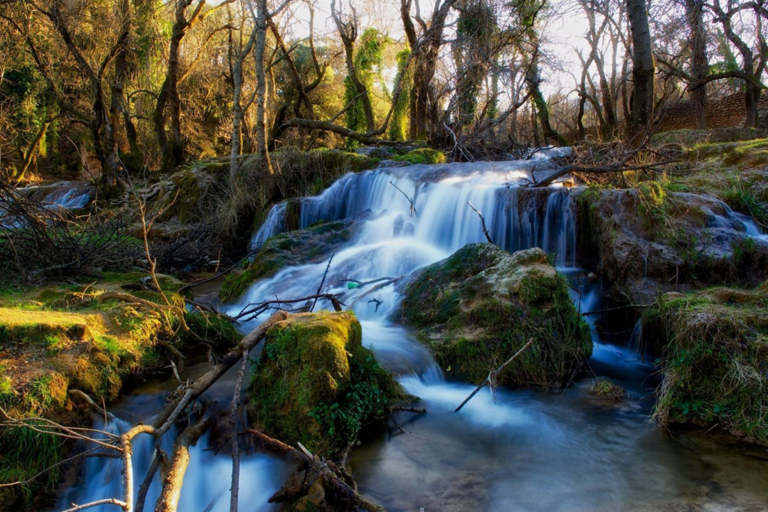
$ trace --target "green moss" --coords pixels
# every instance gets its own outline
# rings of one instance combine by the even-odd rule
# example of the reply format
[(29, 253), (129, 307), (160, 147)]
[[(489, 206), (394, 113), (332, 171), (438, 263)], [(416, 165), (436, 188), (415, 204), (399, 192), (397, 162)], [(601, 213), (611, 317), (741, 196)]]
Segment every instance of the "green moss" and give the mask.
[(396, 161), (403, 161), (408, 162), (414, 165), (419, 164), (441, 164), (447, 161), (446, 155), (441, 151), (429, 148), (419, 148), (402, 155), (394, 156), (392, 159)]
[(768, 373), (764, 370), (768, 358), (768, 297), (765, 289), (750, 291), (719, 288), (670, 300), (661, 300), (656, 308), (647, 312), (644, 318), (645, 330), (663, 341), (662, 357), (657, 361), (663, 371), (663, 383), (660, 390), (655, 415), (662, 422), (688, 422), (706, 426), (716, 424), (725, 429), (739, 431), (760, 442), (768, 442)]
[(301, 442), (312, 452), (327, 456), (337, 454), (356, 438), (363, 425), (377, 418), (382, 418), (391, 404), (402, 396), (402, 389), (377, 363), (372, 353), (361, 345), (361, 326), (352, 313), (322, 313), (292, 315), (288, 320), (275, 325), (268, 331), (263, 352), (253, 376), (250, 394), (253, 421), (259, 428), (291, 445)]
[(432, 349), (439, 364), (449, 376), (479, 383), (532, 338), (535, 344), (508, 366), (501, 377), (507, 384), (548, 386), (561, 382), (577, 369), (591, 353), (592, 345), (588, 327), (576, 311), (570, 299), (565, 278), (555, 272), (542, 250), (536, 249), (509, 254), (490, 244), (470, 244), (443, 261), (428, 267), (407, 286), (401, 306), (401, 316), (404, 322), (418, 328), (417, 337)]
[(626, 395), (626, 391), (608, 379), (596, 379), (587, 391), (602, 400), (611, 401), (618, 401)]

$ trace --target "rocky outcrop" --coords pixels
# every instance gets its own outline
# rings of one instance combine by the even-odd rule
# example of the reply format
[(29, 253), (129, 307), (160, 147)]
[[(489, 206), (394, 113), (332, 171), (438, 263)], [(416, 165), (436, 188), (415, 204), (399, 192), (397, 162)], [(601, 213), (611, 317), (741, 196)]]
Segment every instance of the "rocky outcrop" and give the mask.
[(627, 299), (637, 304), (652, 302), (660, 293), (697, 289), (710, 284), (737, 282), (753, 286), (768, 277), (768, 244), (746, 232), (748, 219), (732, 211), (721, 201), (711, 196), (668, 192), (655, 182), (644, 182), (638, 188), (621, 190), (592, 188), (582, 191), (578, 199), (579, 232), (579, 254), (583, 264), (596, 269), (606, 284), (606, 297), (625, 303)]
[(371, 351), (361, 346), (362, 327), (351, 312), (336, 313), (321, 312), (291, 315), (287, 320), (275, 324), (267, 333), (264, 347), (252, 380), (250, 395), (250, 417), (257, 429), (294, 447), (299, 441), (314, 454), (330, 457), (337, 455), (354, 442), (363, 426), (377, 419), (385, 418), (391, 405), (403, 397), (402, 389), (387, 372), (380, 367)]
[(367, 210), (358, 216), (337, 221), (321, 222), (305, 229), (281, 233), (267, 240), (254, 259), (242, 273), (229, 275), (222, 285), (221, 298), (225, 301), (235, 299), (242, 295), (251, 284), (261, 279), (275, 275), (279, 270), (289, 265), (301, 265), (323, 261), (341, 246), (350, 243), (358, 233), (363, 221), (370, 218), (371, 211)]
[(575, 309), (569, 296), (566, 279), (557, 272), (541, 249), (535, 248), (510, 254), (491, 244), (470, 244), (459, 250), (447, 259), (427, 267), (406, 284), (400, 314), (402, 322), (417, 329), (417, 338), (432, 348), (438, 362), (448, 376), (479, 383), (529, 341), (534, 340), (533, 345), (503, 370), (500, 383), (522, 386), (533, 385), (546, 386), (563, 384), (591, 354), (592, 344), (588, 328)]

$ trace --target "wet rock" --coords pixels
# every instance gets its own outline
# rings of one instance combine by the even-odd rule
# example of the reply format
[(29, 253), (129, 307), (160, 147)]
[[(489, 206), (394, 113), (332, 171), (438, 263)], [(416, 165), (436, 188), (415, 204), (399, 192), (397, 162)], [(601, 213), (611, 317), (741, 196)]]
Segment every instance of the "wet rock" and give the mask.
[(292, 446), (300, 442), (313, 453), (329, 457), (337, 455), (356, 439), (363, 425), (385, 417), (389, 407), (403, 396), (402, 389), (387, 372), (380, 367), (372, 352), (361, 345), (361, 325), (351, 312), (335, 313), (321, 312), (291, 315), (288, 319), (273, 326), (267, 333), (264, 349), (253, 377), (250, 395), (250, 417), (257, 429)]
[(705, 285), (740, 281), (748, 285), (754, 285), (768, 277), (768, 245), (747, 232), (749, 220), (732, 211), (721, 200), (705, 195), (667, 192), (657, 185), (642, 185), (635, 190), (586, 189), (578, 196), (579, 236), (579, 255), (584, 265), (596, 267), (607, 286), (605, 296), (620, 302), (650, 303), (662, 292), (695, 290)]
[(356, 217), (337, 221), (318, 223), (305, 229), (281, 233), (267, 240), (257, 255), (244, 272), (229, 275), (222, 285), (221, 296), (223, 301), (227, 301), (241, 296), (251, 284), (260, 279), (272, 276), (285, 266), (317, 263), (326, 259), (337, 249), (351, 242), (358, 233), (363, 221), (370, 218), (371, 211), (367, 210)]
[(591, 354), (592, 344), (588, 327), (575, 310), (568, 293), (567, 282), (549, 262), (547, 255), (541, 249), (535, 248), (510, 254), (491, 244), (469, 244), (448, 258), (426, 268), (405, 285), (400, 317), (403, 322), (418, 329), (417, 337), (434, 351), (437, 361), (449, 376), (477, 383), (482, 381), (532, 338), (535, 343), (502, 371), (501, 383), (524, 386), (529, 385), (549, 386), (563, 384)]

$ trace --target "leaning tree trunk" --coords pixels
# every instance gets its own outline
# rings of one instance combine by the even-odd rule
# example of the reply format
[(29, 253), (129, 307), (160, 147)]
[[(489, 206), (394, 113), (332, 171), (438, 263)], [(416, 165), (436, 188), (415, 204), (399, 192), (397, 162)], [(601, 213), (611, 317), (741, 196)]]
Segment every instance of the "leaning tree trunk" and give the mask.
[(644, 0), (627, 0), (627, 6), (633, 50), (632, 71), (633, 86), (630, 121), (628, 125), (628, 137), (633, 144), (641, 144), (652, 120), (654, 103), (654, 65), (651, 38), (645, 2)]

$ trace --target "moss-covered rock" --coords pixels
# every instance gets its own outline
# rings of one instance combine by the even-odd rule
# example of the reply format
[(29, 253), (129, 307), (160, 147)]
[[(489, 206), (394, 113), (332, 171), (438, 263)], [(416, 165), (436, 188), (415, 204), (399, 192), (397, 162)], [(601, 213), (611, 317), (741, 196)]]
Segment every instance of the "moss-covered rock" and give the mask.
[(469, 244), (445, 260), (427, 267), (406, 285), (400, 314), (403, 322), (417, 328), (417, 337), (432, 348), (440, 365), (449, 376), (479, 383), (530, 340), (534, 340), (533, 345), (505, 368), (501, 377), (503, 383), (522, 386), (533, 385), (547, 386), (562, 384), (591, 355), (592, 343), (588, 327), (576, 311), (569, 296), (566, 279), (555, 271), (543, 250), (536, 248), (510, 254), (491, 244)]
[(354, 441), (363, 425), (386, 416), (389, 407), (403, 395), (402, 389), (387, 372), (380, 367), (372, 352), (361, 345), (361, 325), (351, 312), (335, 313), (322, 312), (292, 315), (286, 320), (271, 327), (267, 334), (263, 351), (252, 379), (250, 394), (251, 417), (257, 428), (293, 446), (299, 441), (312, 452), (325, 456), (336, 455)]
[(447, 159), (445, 154), (441, 151), (430, 148), (418, 148), (401, 155), (393, 156), (391, 160), (407, 162), (414, 165), (419, 164), (439, 164), (446, 163)]
[(661, 342), (661, 365), (663, 377), (655, 412), (656, 417), (663, 423), (691, 423), (705, 427), (716, 425), (748, 440), (768, 444), (768, 342), (768, 282), (760, 288), (751, 290), (716, 288), (692, 294), (671, 293), (664, 296), (655, 308), (647, 312), (644, 318), (644, 336), (654, 337)]
[(248, 266), (244, 272), (230, 274), (222, 284), (221, 297), (224, 301), (235, 299), (242, 295), (250, 285), (260, 279), (272, 276), (287, 265), (298, 265), (321, 262), (341, 246), (350, 242), (357, 234), (363, 220), (369, 217), (371, 212), (367, 211), (354, 218), (328, 222), (321, 222), (305, 229), (281, 233), (267, 240), (253, 261)]

